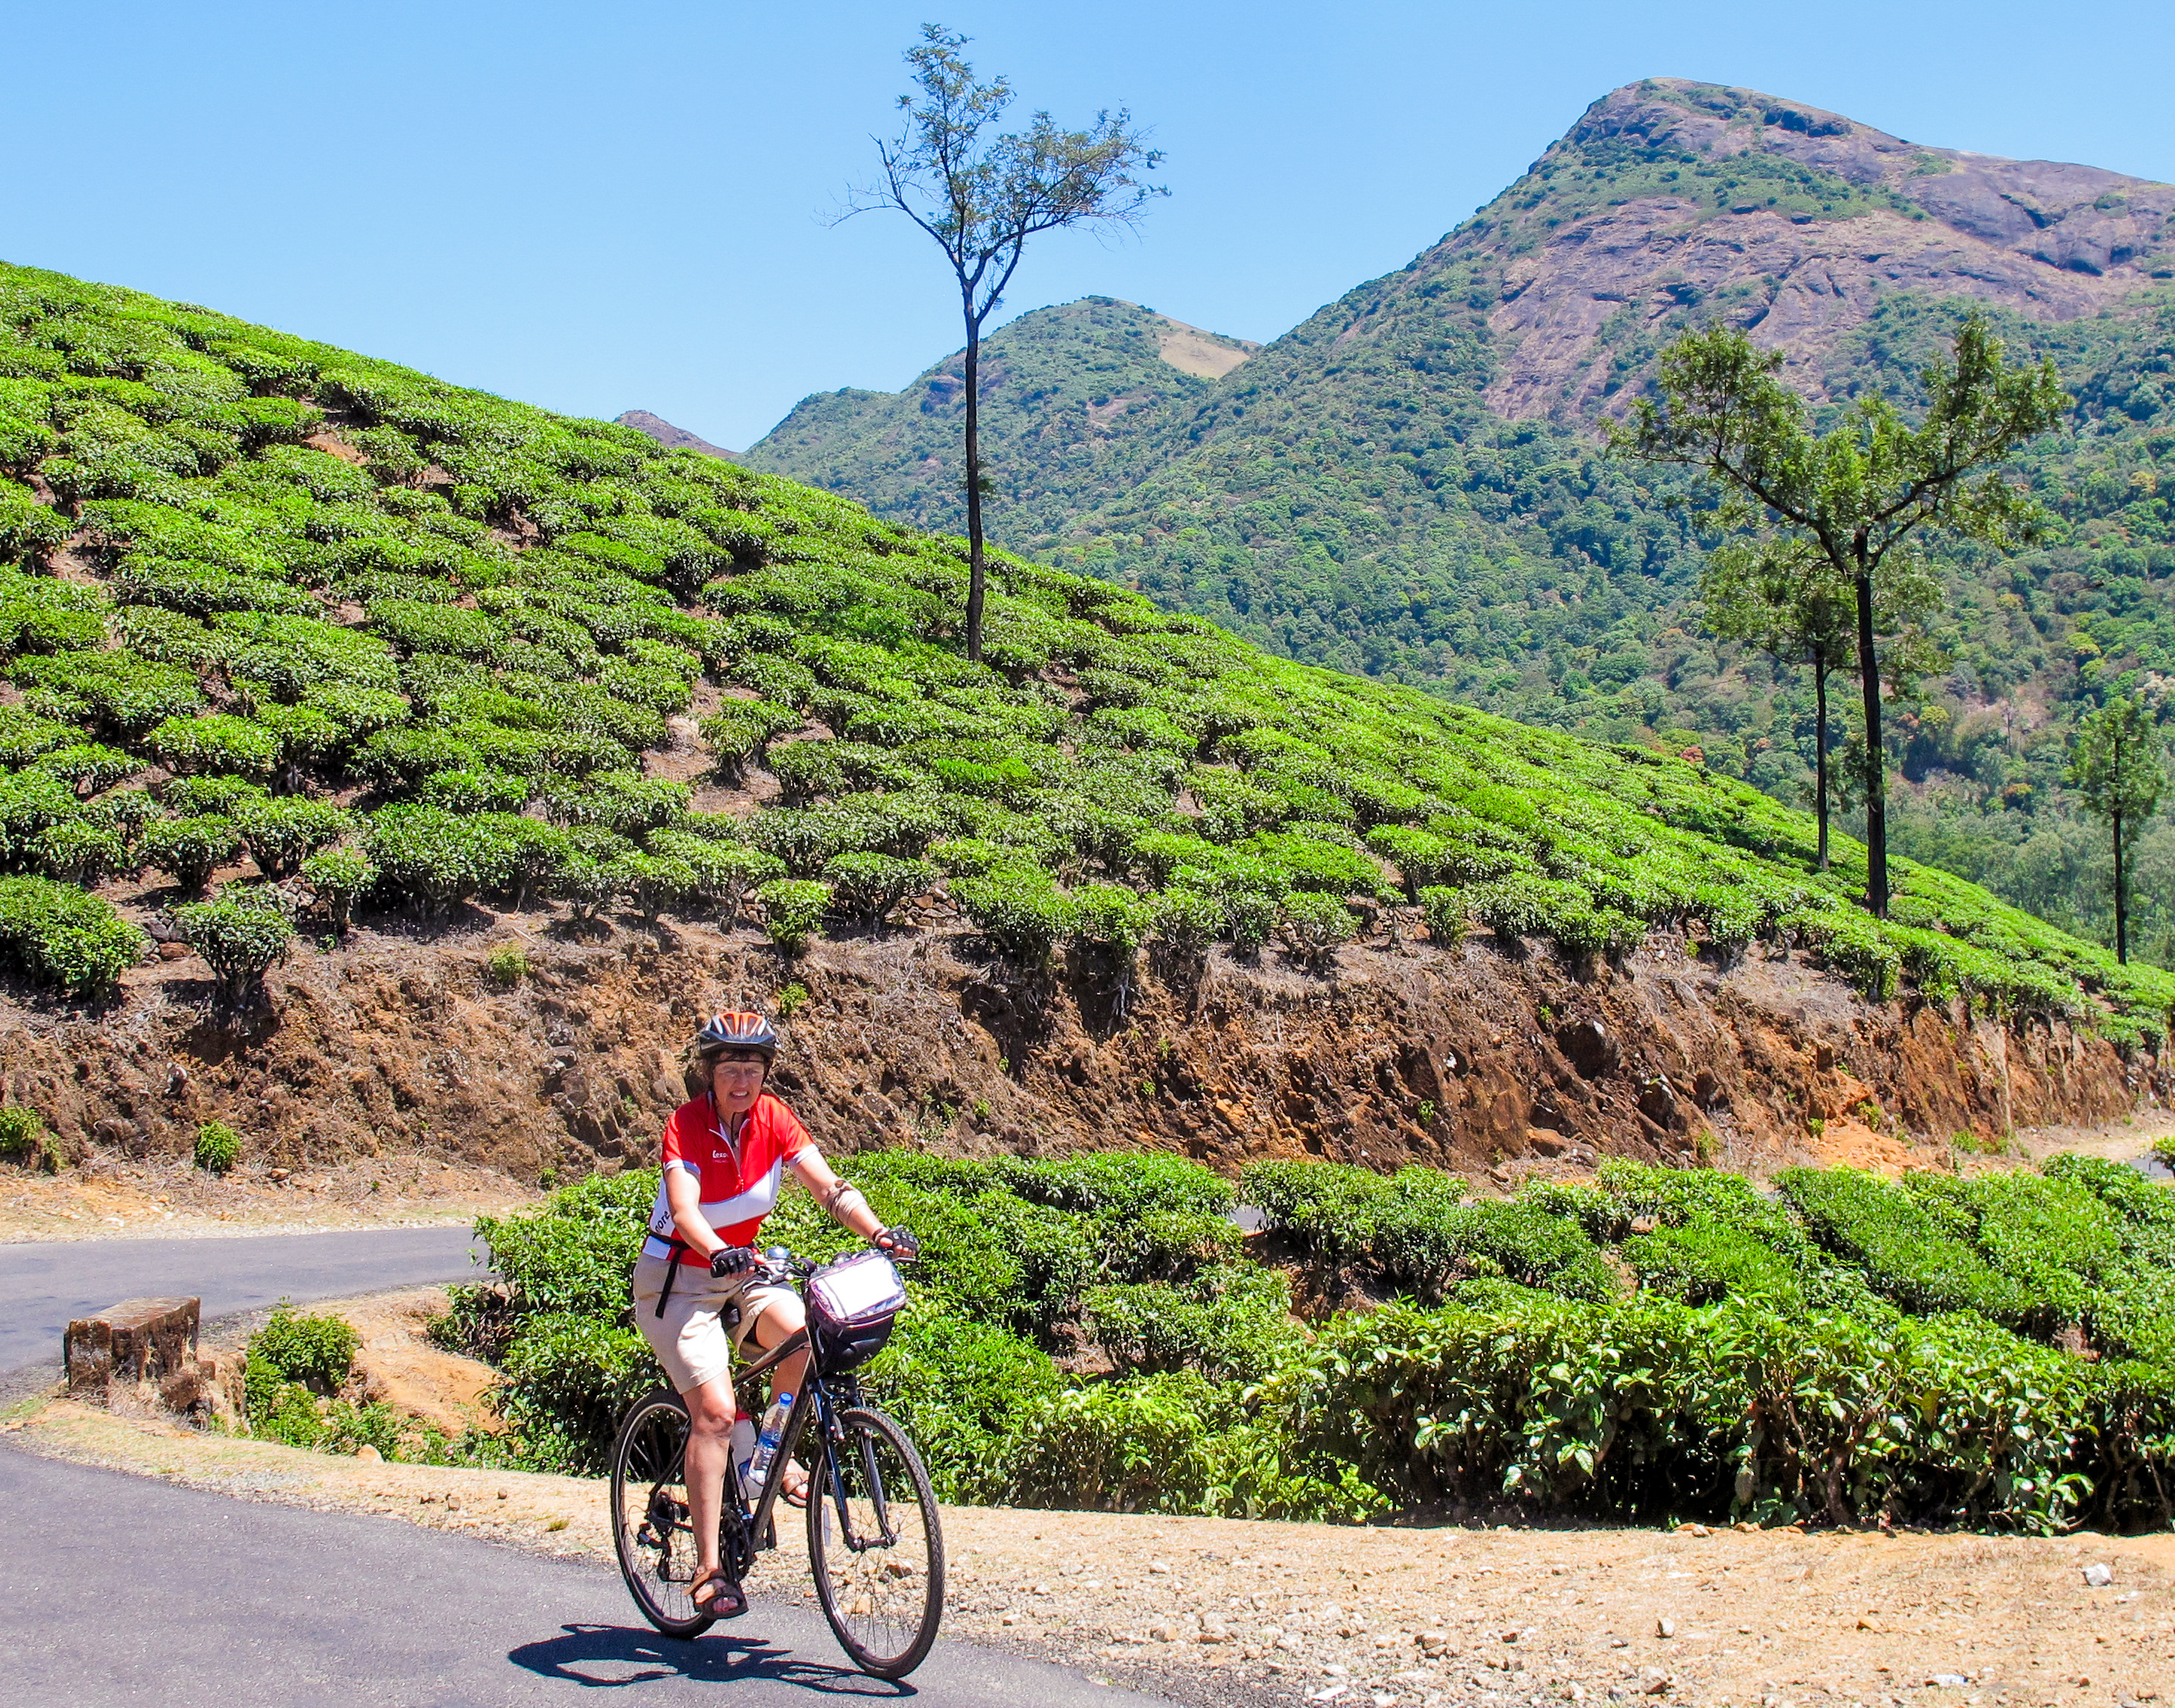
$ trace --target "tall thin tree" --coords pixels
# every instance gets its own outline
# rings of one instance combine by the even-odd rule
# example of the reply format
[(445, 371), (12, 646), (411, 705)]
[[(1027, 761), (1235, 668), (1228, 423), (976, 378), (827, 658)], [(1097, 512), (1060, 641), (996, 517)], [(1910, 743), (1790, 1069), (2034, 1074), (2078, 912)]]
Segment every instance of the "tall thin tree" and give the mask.
[(2069, 780), (2076, 786), (2089, 811), (2108, 824), (2112, 832), (2117, 954), (2118, 962), (2127, 962), (2128, 886), (2126, 837), (2156, 811), (2167, 786), (2166, 743), (2154, 713), (2141, 695), (2128, 692), (2112, 698), (2100, 709), (2080, 719)]
[(1091, 224), (1127, 225), (1137, 220), (1149, 200), (1169, 191), (1142, 181), (1163, 157), (1147, 148), (1128, 111), (1101, 112), (1086, 131), (1064, 131), (1039, 110), (1019, 132), (992, 133), (1015, 96), (1006, 79), (980, 84), (961, 51), (968, 39), (929, 23), (919, 44), (906, 52), (917, 92), (898, 97), (907, 122), (898, 138), (876, 141), (882, 182), (851, 192), (845, 216), (878, 209), (902, 212), (939, 244), (954, 273), (964, 325), (964, 490), (969, 550), (969, 583), (965, 621), (967, 655), (980, 659), (985, 581), (983, 502), (987, 490), (979, 443), (980, 349), (984, 326), (1001, 304), (1030, 238), (1044, 231)]
[(1717, 327), (1684, 335), (1662, 352), (1656, 397), (1642, 400), (1630, 426), (1612, 429), (1612, 444), (1637, 458), (1694, 466), (1721, 491), (1720, 520), (1805, 544), (1851, 586), (1863, 710), (1869, 908), (1884, 917), (1889, 905), (1880, 657), (1877, 647), (1879, 585), (1907, 556), (1921, 530), (1940, 529), (2007, 550), (2032, 537), (2041, 512), (1993, 470), (2017, 447), (2055, 425), (2067, 404), (2049, 361), (2012, 370), (1988, 324), (1975, 313), (1958, 329), (1950, 361), (1933, 362), (1921, 375), (1927, 404), (1916, 426), (1885, 397), (1859, 398), (1825, 434), (1810, 428), (1805, 402), (1776, 379), (1782, 353), (1757, 350), (1742, 331)]
[[(1717, 635), (1755, 646), (1783, 663), (1803, 664), (1810, 675), (1814, 695), (1814, 798), (1817, 827), (1816, 870), (1829, 868), (1831, 808), (1835, 793), (1831, 778), (1828, 677), (1854, 658), (1855, 624), (1853, 588), (1808, 541), (1793, 539), (1729, 541), (1710, 556), (1700, 583), (1706, 625)], [(1914, 560), (1883, 579), (1876, 593), (1876, 630), (1882, 637), (1907, 637), (1906, 652), (1913, 664), (1930, 662), (1931, 648), (1917, 624), (1940, 603), (1938, 582)], [(1891, 675), (1898, 661), (1896, 648), (1890, 648)]]

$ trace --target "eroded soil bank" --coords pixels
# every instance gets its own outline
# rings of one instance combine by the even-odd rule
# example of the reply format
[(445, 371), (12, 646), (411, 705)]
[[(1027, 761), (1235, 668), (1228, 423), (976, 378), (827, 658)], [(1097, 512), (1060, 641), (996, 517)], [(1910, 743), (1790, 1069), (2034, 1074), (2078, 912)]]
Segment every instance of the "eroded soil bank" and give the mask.
[[(1325, 973), (1218, 952), (1199, 978), (1165, 978), (1147, 968), (1123, 997), (1096, 972), (1027, 973), (990, 958), (958, 928), (819, 941), (795, 963), (751, 933), (697, 925), (574, 930), (544, 916), (470, 914), (429, 936), (360, 930), (339, 949), (302, 949), (268, 979), (268, 1007), (236, 1025), (210, 1013), (208, 968), (187, 954), (132, 971), (118, 1002), (96, 1014), (8, 1004), (0, 1017), (0, 1080), (8, 1098), (41, 1110), (75, 1163), (184, 1158), (200, 1120), (221, 1119), (243, 1134), (245, 1177), (419, 1155), (488, 1170), (518, 1183), (646, 1158), (664, 1113), (685, 1095), (681, 1051), (702, 1014), (721, 1006), (794, 1007), (779, 1085), (829, 1150), (917, 1141), (968, 1153), (1168, 1147), (1225, 1168), (1256, 1157), (1309, 1155), (1382, 1165), (1417, 1159), (1504, 1185), (1538, 1168), (1585, 1168), (1608, 1153), (1761, 1170), (1788, 1161), (1902, 1161), (1912, 1145), (1999, 1139), (2018, 1127), (2100, 1124), (2169, 1097), (2164, 1062), (2062, 1024), (1994, 1022), (1951, 1003), (1869, 1003), (1798, 953), (1760, 951), (1728, 968), (1662, 936), (1617, 967), (1477, 937), (1455, 948), (1378, 938), (1346, 947)], [(519, 946), (529, 970), (510, 984), (488, 968), (491, 950)]]

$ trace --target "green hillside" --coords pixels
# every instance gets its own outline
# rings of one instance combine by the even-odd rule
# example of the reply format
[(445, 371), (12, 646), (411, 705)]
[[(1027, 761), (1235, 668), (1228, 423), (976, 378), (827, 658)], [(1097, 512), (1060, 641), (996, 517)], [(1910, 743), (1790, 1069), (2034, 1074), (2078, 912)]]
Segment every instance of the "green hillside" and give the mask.
[[(981, 427), (986, 455), (1001, 473), (1001, 511), (1013, 536), (1055, 534), (1095, 495), (1130, 485), (1146, 449), (1134, 424), (1166, 408), (1196, 408), (1213, 389), (1212, 381), (1164, 359), (1163, 348), (1178, 332), (1225, 347), (1237, 358), (1255, 347), (1194, 331), (1151, 311), (1109, 298), (1093, 297), (1022, 316), (984, 345)], [(850, 495), (883, 517), (919, 528), (957, 532), (965, 527), (960, 438), (963, 413), (963, 357), (957, 355), (930, 369), (898, 394), (849, 389), (805, 399), (749, 455), (753, 466)]]
[[(1897, 845), (1973, 877), (2065, 927), (2111, 935), (2101, 834), (2077, 820), (2060, 780), (2073, 718), (2125, 670), (2175, 670), (2169, 453), (2175, 442), (2175, 308), (2167, 188), (2066, 166), (2086, 187), (1996, 197), (1971, 157), (1921, 149), (1765, 96), (1660, 81), (1613, 95), (1494, 202), (1403, 268), (1354, 288), (1203, 393), (1126, 413), (1108, 429), (1131, 442), (1057, 474), (1033, 464), (1034, 422), (1015, 424), (992, 455), (995, 536), (1038, 559), (1113, 579), (1290, 657), (1418, 686), (1535, 724), (1676, 751), (1695, 741), (1710, 765), (1796, 805), (1809, 789), (1813, 705), (1802, 678), (1704, 633), (1694, 589), (1706, 540), (1667, 506), (1677, 486), (1603, 456), (1592, 420), (1638, 388), (1662, 342), (1710, 317), (1749, 326), (1791, 352), (1793, 382), (1834, 404), (1872, 388), (1912, 399), (1916, 371), (1970, 307), (1988, 312), (2015, 356), (2050, 355), (2077, 404), (2068, 427), (2015, 465), (2059, 518), (2044, 546), (2006, 562), (1945, 550), (1951, 605), (1938, 632), (1951, 667), (1919, 686), (1924, 708), (1896, 722)], [(792, 473), (930, 525), (952, 525), (957, 445), (910, 469), (865, 440), (827, 448), (806, 431), (791, 446)], [(2147, 838), (2142, 921), (2131, 940), (2175, 963), (2175, 832)], [(2019, 197), (2053, 232), (2127, 220), (2109, 248), (2024, 253), (2037, 238), (1995, 234), (1975, 196), (2016, 218)], [(1060, 309), (1022, 317), (990, 343), (1083, 364), (1090, 357)], [(1595, 323), (1590, 344), (1561, 355), (1521, 305), (1552, 290), (1553, 316)], [(1935, 246), (1849, 293), (1819, 294), (1862, 251), (1907, 251)], [(1706, 142), (1668, 127), (1669, 114), (1722, 127)], [(1848, 311), (1787, 324), (1809, 296)], [(783, 467), (784, 447), (767, 439), (749, 453), (758, 467)], [(1039, 392), (1054, 420), (1075, 394), (1050, 382)], [(1717, 281), (1698, 269), (1726, 248), (1738, 270)], [(1645, 220), (1635, 246), (1617, 227)]]
[[(250, 856), (216, 902), (181, 918), (240, 969), (302, 907), (336, 926), (350, 906), (440, 915), (475, 894), (685, 916), (737, 914), (748, 897), (789, 947), (816, 926), (867, 929), (900, 898), (946, 881), (998, 952), (1032, 962), (1060, 950), (1128, 968), (1144, 941), (1182, 961), (1218, 938), (1321, 963), (1370, 897), (1423, 909), (1433, 930), (1551, 938), (1569, 952), (1622, 953), (1654, 928), (1680, 924), (1723, 954), (1758, 937), (1806, 944), (1869, 991), (1972, 995), (2002, 1011), (2072, 1015), (2125, 1040), (2160, 1034), (2175, 981), (2064, 936), (1942, 872), (1903, 865), (1893, 922), (1873, 923), (1852, 902), (1861, 851), (1815, 877), (1809, 820), (1708, 767), (1514, 724), (1416, 691), (1295, 664), (1103, 581), (1000, 558), (981, 665), (960, 656), (964, 550), (811, 488), (655, 443), (629, 428), (560, 417), (193, 307), (13, 266), (0, 279), (0, 653), (8, 680), (0, 719), (0, 939), (35, 980), (95, 993), (142, 952), (135, 920)], [(720, 775), (767, 770), (779, 799), (746, 816), (691, 811), (691, 789), (646, 768), (699, 696), (703, 744)]]

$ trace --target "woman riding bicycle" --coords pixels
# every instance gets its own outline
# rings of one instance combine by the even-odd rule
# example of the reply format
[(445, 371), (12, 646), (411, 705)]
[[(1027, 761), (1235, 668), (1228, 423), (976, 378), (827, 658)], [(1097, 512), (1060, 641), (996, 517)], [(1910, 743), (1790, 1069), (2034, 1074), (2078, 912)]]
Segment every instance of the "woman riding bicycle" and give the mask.
[[(632, 1284), (636, 1323), (686, 1406), (690, 1425), (684, 1471), (697, 1559), (689, 1598), (700, 1613), (738, 1611), (739, 1591), (720, 1567), (718, 1538), (737, 1407), (729, 1372), (733, 1354), (774, 1348), (805, 1326), (804, 1307), (794, 1289), (771, 1280), (754, 1248), (763, 1217), (775, 1207), (784, 1174), (789, 1170), (841, 1225), (890, 1254), (913, 1255), (913, 1235), (885, 1227), (860, 1194), (829, 1168), (795, 1115), (764, 1088), (780, 1042), (772, 1024), (758, 1013), (728, 1012), (714, 1015), (696, 1036), (692, 1049), (705, 1091), (675, 1110), (663, 1132), (663, 1176)], [(808, 1362), (805, 1347), (772, 1371), (773, 1395), (797, 1393)], [(796, 1465), (787, 1472), (784, 1495), (794, 1505), (805, 1505), (808, 1478)]]

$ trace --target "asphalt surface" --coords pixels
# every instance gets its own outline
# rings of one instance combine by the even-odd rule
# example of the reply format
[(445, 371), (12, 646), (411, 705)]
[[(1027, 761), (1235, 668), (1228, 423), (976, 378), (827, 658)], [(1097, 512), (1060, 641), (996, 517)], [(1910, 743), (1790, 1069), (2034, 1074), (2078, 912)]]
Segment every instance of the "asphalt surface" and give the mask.
[(0, 1244), (0, 1375), (29, 1368), (57, 1369), (67, 1322), (129, 1299), (150, 1296), (199, 1296), (204, 1321), (273, 1304), (285, 1296), (298, 1302), (474, 1277), (480, 1271), (469, 1255), (486, 1255), (464, 1224), (447, 1226), (239, 1238), (33, 1242)]
[(691, 1644), (663, 1638), (639, 1622), (616, 1574), (374, 1517), (322, 1513), (241, 1500), (0, 1449), (0, 1705), (42, 1708), (207, 1700), (223, 1707), (475, 1708), (582, 1701), (702, 1703), (748, 1708), (838, 1701), (921, 1701), (936, 1708), (1153, 1708), (1153, 1699), (1093, 1683), (1077, 1672), (941, 1640), (921, 1670), (896, 1685), (850, 1671), (817, 1613), (762, 1603)]

